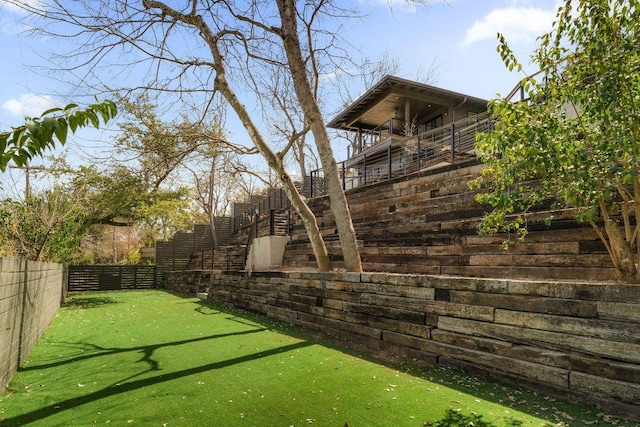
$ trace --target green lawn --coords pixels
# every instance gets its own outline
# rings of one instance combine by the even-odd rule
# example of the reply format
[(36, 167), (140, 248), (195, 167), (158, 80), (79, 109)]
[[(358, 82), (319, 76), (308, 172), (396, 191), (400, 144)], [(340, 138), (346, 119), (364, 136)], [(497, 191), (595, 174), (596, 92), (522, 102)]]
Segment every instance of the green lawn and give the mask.
[(322, 343), (300, 328), (246, 313), (210, 305), (193, 298), (182, 298), (159, 290), (77, 294), (71, 297), (67, 306), (63, 308), (0, 400), (0, 425), (67, 426), (71, 425), (208, 426), (336, 426), (340, 427), (401, 426), (532, 426), (555, 425), (633, 425), (586, 408), (564, 404), (542, 396), (479, 380), (456, 371), (439, 369), (403, 372)]

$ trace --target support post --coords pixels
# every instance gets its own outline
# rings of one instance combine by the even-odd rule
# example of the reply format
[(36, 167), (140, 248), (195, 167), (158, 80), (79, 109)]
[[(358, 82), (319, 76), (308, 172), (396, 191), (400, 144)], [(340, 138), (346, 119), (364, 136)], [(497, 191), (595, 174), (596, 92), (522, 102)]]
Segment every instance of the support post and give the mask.
[(388, 173), (388, 180), (391, 180), (392, 176), (392, 165), (391, 150), (391, 146), (390, 144), (387, 148), (387, 153)]
[(451, 163), (453, 164), (455, 160), (455, 123), (452, 122), (451, 125), (450, 129), (451, 135), (450, 142), (451, 140)]
[(364, 171), (363, 173), (364, 177), (364, 181), (363, 185), (366, 185), (367, 181), (367, 170), (366, 157), (366, 153), (363, 157), (363, 165)]
[(420, 141), (421, 143), (421, 139), (419, 136), (417, 139), (417, 171), (419, 172), (421, 169), (421, 146)]

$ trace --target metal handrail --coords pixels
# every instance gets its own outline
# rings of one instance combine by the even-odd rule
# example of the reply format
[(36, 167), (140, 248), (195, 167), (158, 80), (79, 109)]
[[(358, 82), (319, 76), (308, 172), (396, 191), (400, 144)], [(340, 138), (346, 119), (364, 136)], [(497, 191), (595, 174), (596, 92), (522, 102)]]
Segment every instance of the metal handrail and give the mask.
[[(344, 162), (338, 164), (344, 191), (360, 186), (411, 174), (441, 163), (453, 163), (475, 157), (474, 147), (476, 135), (481, 132), (487, 132), (491, 130), (492, 123), (490, 113), (486, 112), (475, 116), (470, 117), (433, 129), (418, 134), (390, 144), (383, 150), (374, 152), (368, 155), (364, 154), (357, 160), (357, 164)], [(311, 197), (321, 196), (326, 194), (323, 171), (319, 169), (311, 172)]]
[(520, 93), (520, 102), (528, 101), (528, 98), (525, 98), (523, 82), (524, 81), (532, 80), (536, 76), (542, 73), (542, 71), (538, 71), (538, 72), (526, 77), (518, 82), (515, 86), (505, 98), (507, 101), (511, 101), (517, 93)]

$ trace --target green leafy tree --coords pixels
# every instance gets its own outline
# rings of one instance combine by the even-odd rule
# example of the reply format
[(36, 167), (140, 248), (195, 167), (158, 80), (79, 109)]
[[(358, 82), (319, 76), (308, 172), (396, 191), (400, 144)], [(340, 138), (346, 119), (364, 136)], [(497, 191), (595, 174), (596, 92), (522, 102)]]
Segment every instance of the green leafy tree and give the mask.
[(0, 252), (8, 256), (19, 256), (34, 260), (50, 260), (58, 262), (69, 262), (74, 258), (78, 246), (85, 233), (85, 225), (78, 219), (82, 217), (82, 207), (78, 200), (58, 187), (28, 197), (23, 201), (8, 199), (0, 201)]
[(206, 120), (192, 120), (184, 113), (179, 120), (165, 121), (159, 115), (157, 106), (149, 101), (148, 96), (144, 95), (133, 101), (124, 99), (120, 102), (126, 118), (119, 126), (122, 132), (115, 140), (118, 157), (124, 160), (135, 169), (142, 182), (149, 187), (159, 189), (163, 187), (177, 188), (176, 197), (147, 206), (146, 222), (149, 227), (147, 235), (154, 241), (158, 237), (166, 240), (175, 231), (192, 228), (195, 219), (193, 209), (184, 206), (185, 199), (177, 193), (187, 194), (186, 184), (196, 190), (191, 196), (204, 214), (204, 220), (209, 223), (215, 241), (217, 237), (214, 218), (224, 212), (224, 202), (238, 186), (230, 185), (230, 170), (236, 163), (234, 154), (254, 154), (256, 149), (246, 149), (228, 141), (218, 112)]
[[(211, 143), (212, 136), (193, 138), (193, 127), (186, 123), (164, 123), (156, 117), (154, 108), (144, 102), (138, 104), (122, 101), (130, 119), (121, 124), (122, 135), (115, 139), (117, 149), (131, 156), (110, 164), (96, 164), (73, 168), (61, 157), (55, 159), (50, 167), (37, 167), (40, 174), (50, 174), (57, 184), (51, 189), (25, 194), (20, 200), (10, 199), (0, 201), (0, 252), (5, 255), (22, 256), (29, 259), (74, 262), (83, 256), (81, 243), (85, 238), (103, 235), (105, 227), (143, 227), (150, 240), (192, 228), (195, 218), (189, 189), (169, 179), (183, 163), (194, 157), (199, 146)], [(98, 126), (114, 117), (118, 110), (110, 100), (80, 110), (74, 105), (47, 111), (38, 118), (26, 118), (25, 125), (0, 135), (3, 150), (0, 165), (3, 171), (12, 160), (17, 166), (25, 166), (35, 156), (42, 155), (45, 150), (66, 142), (68, 130), (74, 132), (81, 126)]]
[[(96, 240), (114, 227), (144, 226), (148, 224), (161, 224), (164, 229), (180, 231), (193, 226), (193, 214), (189, 215), (191, 199), (186, 189), (170, 190), (147, 185), (132, 169), (122, 166), (101, 171), (95, 166), (84, 166), (78, 169), (70, 168), (62, 159), (57, 159), (50, 172), (56, 176), (57, 184), (51, 189), (34, 192), (20, 200), (8, 199), (0, 201), (0, 254), (7, 256), (21, 256), (29, 259), (73, 263), (81, 259), (98, 259), (83, 253), (88, 245), (80, 245), (85, 239)], [(48, 173), (45, 169), (40, 174)]]
[(4, 171), (11, 160), (19, 167), (25, 166), (35, 156), (42, 156), (45, 150), (54, 148), (57, 140), (62, 146), (66, 143), (69, 130), (74, 134), (79, 127), (93, 126), (98, 129), (100, 125), (100, 118), (104, 124), (114, 118), (117, 113), (117, 107), (112, 101), (106, 100), (99, 103), (93, 104), (83, 109), (78, 108), (78, 104), (70, 104), (63, 108), (56, 108), (45, 111), (40, 117), (35, 118), (25, 117), (25, 124), (14, 128), (7, 132), (0, 132), (0, 171)]
[[(488, 187), (491, 191), (478, 195), (478, 200), (490, 204), (494, 209), (482, 222), (482, 232), (516, 231), (523, 239), (527, 232), (527, 218), (530, 211), (542, 202), (554, 201), (556, 208), (572, 209), (578, 221), (591, 224), (606, 247), (622, 281), (636, 283), (640, 281), (639, 232), (640, 205), (633, 202), (640, 199), (640, 50), (640, 2), (636, 0), (567, 0), (558, 12), (553, 30), (539, 38), (539, 47), (532, 56), (543, 78), (526, 78), (521, 82), (529, 99), (525, 102), (515, 102), (502, 98), (492, 101), (489, 107), (496, 120), (493, 132), (480, 136), (476, 149), (487, 166), (476, 185)], [(523, 69), (500, 35), (499, 50), (508, 69)]]

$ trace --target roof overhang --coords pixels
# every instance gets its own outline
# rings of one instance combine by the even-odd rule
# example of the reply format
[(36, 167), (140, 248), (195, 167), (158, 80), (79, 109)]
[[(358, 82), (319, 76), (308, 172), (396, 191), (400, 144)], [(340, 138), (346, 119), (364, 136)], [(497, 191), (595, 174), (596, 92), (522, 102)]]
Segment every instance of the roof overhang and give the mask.
[(328, 128), (353, 130), (362, 129), (373, 129), (391, 118), (405, 119), (406, 108), (409, 107), (411, 119), (427, 120), (442, 113), (452, 111), (458, 106), (466, 104), (470, 111), (481, 112), (486, 111), (487, 100), (482, 99), (393, 76), (388, 75), (367, 91), (334, 118), (327, 124)]

